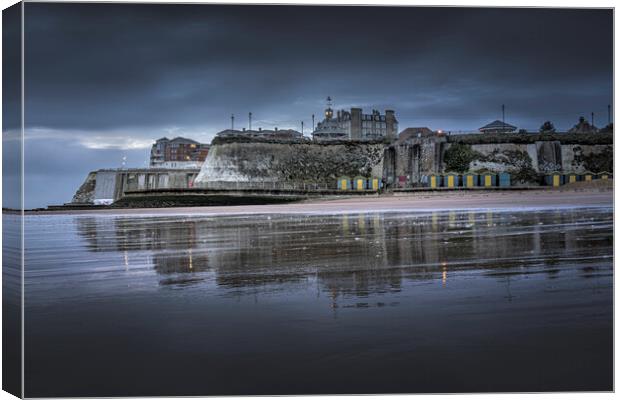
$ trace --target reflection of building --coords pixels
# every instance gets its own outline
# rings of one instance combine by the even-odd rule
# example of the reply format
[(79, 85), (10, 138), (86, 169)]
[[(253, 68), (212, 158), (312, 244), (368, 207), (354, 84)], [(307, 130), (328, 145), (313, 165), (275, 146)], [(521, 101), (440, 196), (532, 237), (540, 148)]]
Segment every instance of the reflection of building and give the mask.
[(325, 111), (325, 119), (318, 123), (313, 133), (313, 137), (318, 140), (367, 140), (394, 139), (398, 130), (398, 123), (393, 110), (386, 110), (384, 115), (377, 110), (372, 110), (372, 114), (363, 114), (361, 108), (352, 108), (348, 111), (344, 110), (338, 110), (334, 116), (330, 97), (327, 97), (327, 107)]
[(480, 128), (479, 127), (479, 131), (483, 133), (508, 133), (516, 131), (517, 127), (501, 121), (500, 120), (496, 120)]
[[(560, 268), (555, 265), (541, 266), (541, 262), (568, 255), (591, 254), (595, 245), (610, 249), (613, 237), (595, 242), (578, 240), (579, 231), (549, 229), (548, 227), (576, 223), (575, 213), (522, 213), (516, 224), (513, 213), (459, 212), (452, 211), (410, 215), (394, 214), (375, 214), (279, 217), (256, 216), (251, 218), (225, 217), (188, 218), (181, 222), (179, 218), (163, 217), (148, 223), (142, 218), (121, 217), (115, 218), (77, 217), (77, 230), (89, 251), (117, 253), (119, 263), (124, 259), (128, 267), (149, 265), (161, 277), (160, 284), (182, 284), (202, 282), (207, 278), (219, 286), (243, 293), (243, 289), (263, 287), (268, 291), (293, 285), (310, 285), (314, 276), (317, 287), (335, 299), (401, 290), (404, 281), (437, 280), (438, 284), (449, 285), (451, 274), (468, 269), (481, 270), (494, 277), (534, 271), (557, 274)], [(519, 234), (520, 240), (514, 240), (514, 232)]]
[(200, 168), (208, 153), (209, 145), (200, 143), (194, 140), (178, 137), (171, 139), (165, 137), (156, 141), (151, 150), (150, 163), (150, 167), (169, 168)]

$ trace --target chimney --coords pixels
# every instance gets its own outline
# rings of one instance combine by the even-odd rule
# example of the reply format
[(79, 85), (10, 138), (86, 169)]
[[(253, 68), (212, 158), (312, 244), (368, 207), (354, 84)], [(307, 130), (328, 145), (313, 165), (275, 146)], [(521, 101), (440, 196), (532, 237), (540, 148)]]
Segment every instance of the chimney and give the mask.
[(395, 117), (395, 112), (392, 110), (385, 110), (386, 132), (386, 137), (389, 139), (395, 139), (397, 134), (397, 123), (398, 123)]
[(358, 140), (362, 139), (361, 133), (362, 117), (362, 108), (351, 108), (351, 134), (350, 139), (354, 140)]

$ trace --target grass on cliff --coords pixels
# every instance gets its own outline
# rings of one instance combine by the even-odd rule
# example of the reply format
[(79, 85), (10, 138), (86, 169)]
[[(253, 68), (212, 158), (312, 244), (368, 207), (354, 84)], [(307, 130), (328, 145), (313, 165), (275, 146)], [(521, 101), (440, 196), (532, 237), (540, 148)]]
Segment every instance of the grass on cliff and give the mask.
[(603, 133), (593, 133), (589, 134), (579, 133), (504, 133), (464, 134), (447, 136), (447, 143), (471, 144), (498, 144), (502, 143), (523, 144), (530, 144), (539, 141), (558, 141), (563, 144), (600, 145), (606, 145), (613, 144), (613, 132), (607, 132)]

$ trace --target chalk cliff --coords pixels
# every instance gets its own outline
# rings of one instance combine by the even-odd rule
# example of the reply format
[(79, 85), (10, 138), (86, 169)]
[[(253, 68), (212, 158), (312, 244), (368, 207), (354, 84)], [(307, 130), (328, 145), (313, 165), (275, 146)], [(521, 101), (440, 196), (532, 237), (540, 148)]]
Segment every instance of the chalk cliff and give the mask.
[(295, 182), (334, 183), (337, 177), (345, 175), (353, 177), (358, 175), (382, 177), (384, 144), (380, 142), (338, 142), (322, 143), (307, 141), (280, 141), (224, 139), (218, 138), (213, 142), (209, 153), (195, 182), (197, 186), (206, 182)]

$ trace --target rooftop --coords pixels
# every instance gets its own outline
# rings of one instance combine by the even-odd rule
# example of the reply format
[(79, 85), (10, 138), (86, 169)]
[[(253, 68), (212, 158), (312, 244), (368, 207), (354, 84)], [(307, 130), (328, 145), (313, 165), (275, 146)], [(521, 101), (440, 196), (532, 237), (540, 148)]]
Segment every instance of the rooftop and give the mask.
[(200, 143), (194, 140), (182, 137), (179, 136), (172, 139), (169, 139), (166, 137), (161, 138), (156, 141), (157, 142), (165, 141), (170, 142), (178, 142), (194, 144), (200, 144)]
[(502, 131), (509, 132), (513, 131), (517, 129), (517, 127), (499, 120), (496, 120), (492, 122), (480, 128), (479, 127), (479, 131), (485, 132), (486, 131)]

